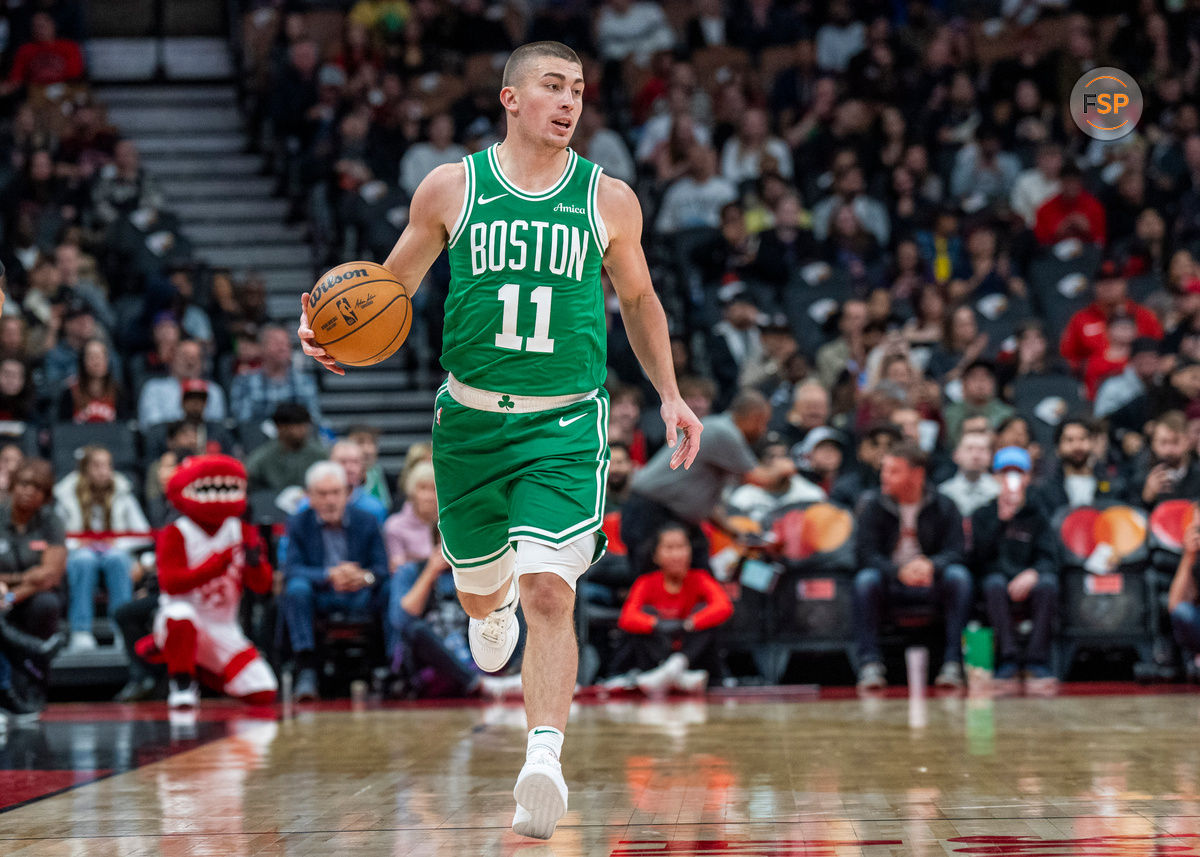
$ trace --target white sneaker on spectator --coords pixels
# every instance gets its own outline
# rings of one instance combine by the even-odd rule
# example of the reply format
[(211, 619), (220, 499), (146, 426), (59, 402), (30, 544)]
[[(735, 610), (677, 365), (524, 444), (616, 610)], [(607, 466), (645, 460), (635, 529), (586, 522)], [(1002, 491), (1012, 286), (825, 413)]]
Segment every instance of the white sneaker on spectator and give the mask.
[(515, 650), (519, 637), (519, 624), (516, 615), (519, 593), (515, 577), (510, 586), (509, 596), (504, 605), (491, 612), (484, 620), (469, 619), (468, 638), (470, 650), (477, 666), (485, 672), (494, 673), (504, 668)]
[(674, 653), (657, 667), (642, 674), (636, 679), (637, 686), (648, 695), (660, 694), (670, 690), (682, 676), (687, 669), (688, 664), (686, 656), (681, 653)]
[(520, 835), (536, 839), (547, 840), (553, 835), (558, 821), (567, 811), (568, 789), (562, 775), (560, 762), (549, 752), (541, 752), (527, 759), (519, 775), (513, 793), (518, 805), (512, 827), (513, 831)]
[(709, 676), (708, 672), (704, 670), (685, 670), (675, 682), (675, 688), (685, 694), (693, 694), (706, 692)]
[(186, 685), (179, 683), (172, 679), (169, 683), (169, 689), (167, 703), (169, 708), (196, 708), (199, 704), (199, 694), (198, 685), (195, 680)]
[(98, 644), (94, 635), (88, 631), (72, 631), (68, 645), (68, 649), (76, 652), (91, 651), (98, 648)]

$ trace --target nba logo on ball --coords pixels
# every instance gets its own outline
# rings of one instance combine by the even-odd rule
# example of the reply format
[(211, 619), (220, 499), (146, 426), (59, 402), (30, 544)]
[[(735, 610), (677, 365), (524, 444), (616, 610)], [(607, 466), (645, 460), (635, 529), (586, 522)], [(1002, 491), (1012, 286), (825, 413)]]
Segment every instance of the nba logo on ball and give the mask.
[(1076, 82), (1070, 97), (1070, 112), (1077, 126), (1087, 135), (1100, 141), (1113, 141), (1124, 137), (1133, 131), (1142, 116), (1144, 103), (1140, 88), (1133, 78), (1119, 69), (1111, 67), (1102, 67), (1087, 72)]

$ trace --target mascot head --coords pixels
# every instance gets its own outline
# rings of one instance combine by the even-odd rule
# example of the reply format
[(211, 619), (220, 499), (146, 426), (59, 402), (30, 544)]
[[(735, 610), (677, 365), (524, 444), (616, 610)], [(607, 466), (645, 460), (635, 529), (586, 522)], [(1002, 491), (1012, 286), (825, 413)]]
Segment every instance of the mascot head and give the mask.
[(235, 458), (220, 454), (189, 457), (180, 465), (167, 484), (167, 498), (180, 513), (199, 524), (216, 527), (230, 517), (242, 517), (247, 506), (247, 475), (244, 466)]

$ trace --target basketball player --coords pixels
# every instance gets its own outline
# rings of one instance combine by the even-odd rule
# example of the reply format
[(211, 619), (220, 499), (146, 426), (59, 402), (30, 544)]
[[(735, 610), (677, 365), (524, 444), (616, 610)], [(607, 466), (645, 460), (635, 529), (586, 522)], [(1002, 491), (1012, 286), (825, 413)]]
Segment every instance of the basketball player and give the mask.
[[(666, 317), (653, 289), (641, 245), (642, 214), (634, 192), (567, 147), (582, 114), (582, 66), (574, 51), (559, 42), (536, 42), (515, 49), (505, 66), (500, 100), (507, 113), (507, 138), (493, 147), (432, 171), (413, 194), (409, 223), (384, 264), (403, 284), (414, 290), (444, 247), (448, 247), (452, 279), (446, 306), (442, 365), (450, 374), (436, 396), (433, 450), (443, 553), (452, 566), (460, 600), (470, 617), (468, 641), (477, 664), (490, 673), (504, 668), (516, 646), (519, 628), (515, 614), (519, 592), (528, 628), (522, 674), (529, 730), (526, 761), (514, 789), (517, 807), (512, 830), (528, 837), (548, 840), (567, 807), (568, 792), (558, 763), (578, 666), (573, 614), (576, 581), (605, 550), (601, 525), (607, 466), (606, 330), (600, 267), (611, 276), (630, 340), (646, 374), (660, 394), (668, 444), (676, 449), (670, 465), (690, 467), (699, 447), (701, 424), (680, 397), (672, 367)], [(307, 322), (308, 294), (303, 295), (299, 332), (305, 352), (336, 373), (344, 371), (316, 343)]]

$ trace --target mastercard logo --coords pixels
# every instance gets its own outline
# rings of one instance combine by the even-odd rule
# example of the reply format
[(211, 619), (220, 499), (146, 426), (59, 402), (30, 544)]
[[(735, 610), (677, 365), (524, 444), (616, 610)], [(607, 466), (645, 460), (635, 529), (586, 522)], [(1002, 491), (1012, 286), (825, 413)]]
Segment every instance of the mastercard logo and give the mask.
[(1144, 107), (1144, 100), (1139, 86), (1133, 78), (1120, 69), (1105, 67), (1092, 70), (1081, 76), (1073, 88), (1070, 100), (1070, 112), (1076, 124), (1084, 133), (1093, 138), (1106, 141), (1117, 140), (1132, 132), (1140, 120)]

